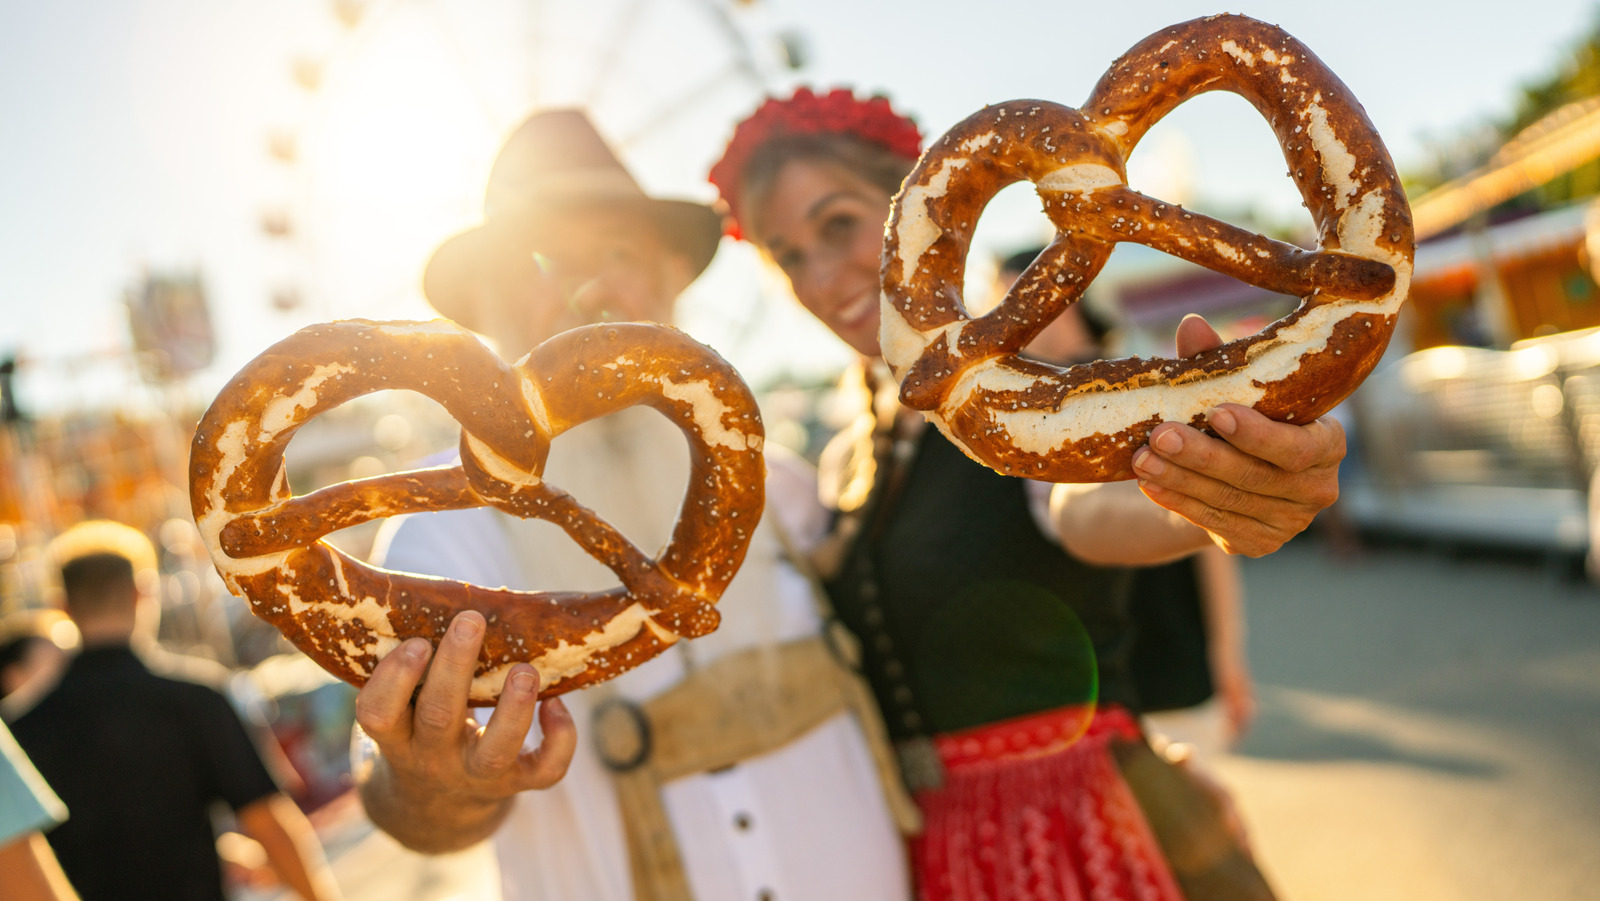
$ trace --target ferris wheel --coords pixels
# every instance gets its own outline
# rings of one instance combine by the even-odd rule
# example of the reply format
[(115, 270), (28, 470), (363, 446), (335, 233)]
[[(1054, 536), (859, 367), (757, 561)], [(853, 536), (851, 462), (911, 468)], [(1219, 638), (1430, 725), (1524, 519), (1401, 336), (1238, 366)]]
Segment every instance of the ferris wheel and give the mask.
[(288, 319), (417, 318), (432, 315), (416, 290), (421, 268), (437, 243), (479, 219), (487, 173), (502, 139), (532, 111), (546, 107), (582, 106), (648, 192), (710, 201), (704, 175), (737, 118), (748, 112), (775, 83), (803, 64), (801, 38), (777, 27), (758, 0), (320, 0), (316, 2), (326, 39), (288, 66), (302, 98), (296, 120), (272, 131), (267, 150), (282, 164), (282, 196), (268, 202), (260, 223), (276, 249), (271, 302)]

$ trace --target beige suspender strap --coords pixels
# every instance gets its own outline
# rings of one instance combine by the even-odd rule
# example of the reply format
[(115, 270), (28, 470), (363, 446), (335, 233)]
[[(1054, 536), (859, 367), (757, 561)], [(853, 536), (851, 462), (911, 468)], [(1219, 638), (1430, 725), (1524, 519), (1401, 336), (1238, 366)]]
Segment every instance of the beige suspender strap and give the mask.
[(855, 676), (837, 663), (822, 639), (812, 638), (772, 647), (752, 649), (722, 658), (694, 673), (673, 688), (635, 708), (617, 703), (600, 708), (594, 725), (595, 739), (609, 759), (641, 762), (615, 776), (638, 901), (686, 901), (691, 898), (679, 851), (660, 796), (661, 785), (683, 776), (718, 770), (784, 746), (846, 709), (861, 723), (891, 812), (902, 832), (920, 829), (920, 814), (900, 783), (893, 754), (870, 694)]
[(660, 783), (646, 767), (617, 775), (615, 781), (616, 793), (626, 836), (634, 896), (635, 901), (693, 901), (675, 837), (660, 797)]
[(881, 788), (890, 813), (902, 835), (909, 836), (920, 834), (923, 828), (922, 813), (907, 788), (898, 765), (898, 761), (875, 699), (867, 686), (859, 676), (836, 666), (851, 708), (866, 738)]
[(912, 798), (899, 768), (898, 759), (875, 699), (865, 681), (853, 667), (858, 666), (861, 657), (855, 636), (837, 619), (816, 567), (810, 558), (798, 549), (779, 518), (773, 516), (772, 527), (787, 560), (808, 582), (813, 600), (824, 628), (823, 642), (831, 651), (849, 661), (849, 668), (836, 657), (831, 660), (847, 706), (855, 716), (867, 742), (887, 805), (899, 831), (906, 836), (920, 834), (923, 824), (921, 811)]
[(659, 794), (663, 784), (684, 776), (718, 770), (787, 745), (845, 709), (855, 709), (848, 682), (821, 640), (813, 638), (781, 645), (751, 649), (721, 658), (689, 675), (675, 687), (637, 706), (614, 702), (598, 707), (593, 736), (608, 762), (639, 763), (614, 775), (626, 833), (638, 901), (687, 901), (691, 898), (678, 847)]
[[(672, 688), (636, 706), (613, 697), (598, 704), (591, 732), (601, 755), (611, 765), (627, 841), (636, 901), (693, 901), (678, 845), (661, 799), (661, 786), (675, 778), (718, 770), (783, 747), (846, 709), (854, 715), (865, 737), (890, 812), (902, 834), (913, 834), (921, 830), (921, 814), (901, 780), (892, 746), (869, 688), (834, 655), (844, 648), (833, 647), (819, 636), (777, 645), (752, 648), (726, 656), (693, 671)], [(774, 515), (771, 524), (789, 561), (807, 578), (825, 623), (832, 617), (815, 570), (796, 550)]]
[(663, 782), (689, 775), (722, 769), (789, 744), (850, 706), (846, 681), (837, 677), (840, 670), (821, 639), (811, 638), (775, 646), (752, 649), (720, 658), (642, 706), (649, 732), (649, 756), (642, 767), (652, 770)]

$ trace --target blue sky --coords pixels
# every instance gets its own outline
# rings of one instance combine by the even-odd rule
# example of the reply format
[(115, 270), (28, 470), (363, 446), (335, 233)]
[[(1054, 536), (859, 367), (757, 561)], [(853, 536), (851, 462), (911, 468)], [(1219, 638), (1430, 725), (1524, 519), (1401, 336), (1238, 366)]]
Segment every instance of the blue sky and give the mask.
[[(349, 33), (332, 23), (325, 0), (0, 0), (0, 351), (21, 351), (31, 362), (21, 385), (35, 406), (128, 400), (122, 292), (144, 268), (198, 268), (206, 279), (221, 337), (219, 364), (195, 383), (202, 394), (268, 344), (306, 322), (334, 317), (417, 318), (430, 315), (413, 288), (429, 247), (474, 219), (495, 145), (535, 99), (568, 100), (605, 67), (602, 124), (615, 135), (647, 124), (653, 111), (736, 59), (696, 0), (647, 0), (632, 26), (609, 20), (622, 2), (374, 0), (366, 26)], [(763, 0), (735, 15), (768, 87), (803, 81), (885, 91), (934, 134), (987, 103), (1032, 95), (1075, 106), (1118, 53), (1158, 27), (1221, 9), (1183, 0), (1128, 3)], [(1350, 0), (1341, 4), (1249, 3), (1230, 9), (1278, 23), (1309, 45), (1359, 97), (1402, 168), (1424, 164), (1438, 141), (1508, 112), (1517, 85), (1546, 72), (1596, 15), (1591, 0), (1439, 4), (1430, 0)], [(1207, 97), (1181, 108), (1153, 132), (1134, 159), (1135, 186), (1215, 203), (1289, 213), (1299, 206), (1269, 131), (1236, 97)], [(780, 299), (754, 261), (735, 248), (685, 302), (686, 324), (757, 377), (778, 369), (826, 369), (844, 354)], [(651, 190), (709, 200), (702, 176), (737, 114), (752, 107), (762, 85), (736, 77), (684, 104), (668, 124), (626, 148), (629, 161)], [(1001, 195), (979, 237), (997, 248), (1027, 240), (1041, 228), (1025, 193)], [(803, 34), (809, 64), (795, 75), (772, 63), (771, 41), (786, 30)], [(263, 210), (282, 207), (304, 225), (298, 242), (268, 241), (256, 226)], [(279, 129), (299, 135), (302, 161), (292, 169), (268, 158), (266, 137)], [(290, 65), (299, 57), (325, 60), (323, 88), (311, 95), (294, 85)], [(282, 285), (300, 286), (307, 304), (285, 315), (268, 298)], [(603, 67), (608, 39), (626, 51)]]

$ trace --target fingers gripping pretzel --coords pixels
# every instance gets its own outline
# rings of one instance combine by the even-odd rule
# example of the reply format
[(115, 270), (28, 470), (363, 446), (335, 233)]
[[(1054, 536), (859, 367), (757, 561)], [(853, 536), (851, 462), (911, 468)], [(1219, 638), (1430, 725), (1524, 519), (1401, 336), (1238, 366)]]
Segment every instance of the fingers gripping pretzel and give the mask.
[[(1379, 361), (1409, 286), (1414, 245), (1410, 213), (1398, 176), (1376, 132), (1345, 86), (1297, 40), (1275, 27), (1241, 16), (1219, 16), (1173, 26), (1144, 40), (1111, 66), (1080, 111), (1043, 101), (1015, 101), (986, 108), (959, 124), (929, 148), (894, 202), (883, 258), (882, 354), (901, 382), (903, 402), (918, 409), (977, 460), (1003, 473), (1053, 481), (1109, 481), (1132, 477), (1131, 456), (1157, 424), (1171, 420), (1203, 427), (1207, 411), (1224, 402), (1247, 404), (1280, 421), (1310, 422), (1346, 397)], [(1047, 323), (1080, 298), (1119, 240), (1144, 244), (1272, 291), (1302, 297), (1299, 308), (1256, 334), (1191, 358), (1099, 361), (1063, 370), (1015, 356)], [(1218, 89), (1239, 93), (1268, 118), (1318, 229), (1319, 250), (1304, 251), (1141, 194), (1126, 186), (1126, 160), (1142, 136), (1165, 114), (1192, 96)], [(960, 296), (971, 235), (984, 206), (1005, 184), (1032, 180), (1058, 234), (994, 311), (970, 318)]]
[[(246, 366), (219, 395), (197, 428), (191, 455), (191, 503), (217, 569), (233, 592), (249, 597), (253, 609), (326, 669), (353, 684), (362, 685), (379, 659), (407, 638), (421, 636), (437, 644), (456, 612), (480, 610), (489, 624), (470, 697), (474, 704), (493, 704), (513, 663), (527, 661), (539, 671), (544, 697), (605, 680), (659, 653), (680, 638), (704, 635), (719, 624), (715, 603), (741, 563), (763, 507), (762, 426), (754, 399), (726, 361), (674, 329), (640, 324), (612, 324), (576, 329), (550, 339), (512, 367), (449, 321), (382, 323), (352, 320), (309, 327), (277, 344)], [(400, 513), (484, 506), (555, 523), (619, 577), (621, 587), (597, 593), (512, 591), (378, 569), (342, 553), (321, 538), (336, 530)], [(690, 443), (691, 472), (679, 519), (667, 547), (654, 559), (541, 475), (551, 440), (575, 425), (639, 403), (654, 407), (678, 425)], [(462, 424), (461, 464), (342, 483), (296, 497), (287, 484), (284, 451), (295, 430), (317, 415), (358, 396), (393, 387), (417, 391), (439, 402)]]

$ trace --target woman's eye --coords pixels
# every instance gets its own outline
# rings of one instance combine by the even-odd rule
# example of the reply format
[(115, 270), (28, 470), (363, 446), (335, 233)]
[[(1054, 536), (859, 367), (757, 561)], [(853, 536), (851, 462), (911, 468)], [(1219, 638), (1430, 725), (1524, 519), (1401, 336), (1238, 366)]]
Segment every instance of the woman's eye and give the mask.
[(822, 235), (827, 240), (835, 242), (850, 237), (853, 233), (858, 221), (856, 215), (845, 213), (838, 213), (829, 216), (824, 220), (822, 228)]

